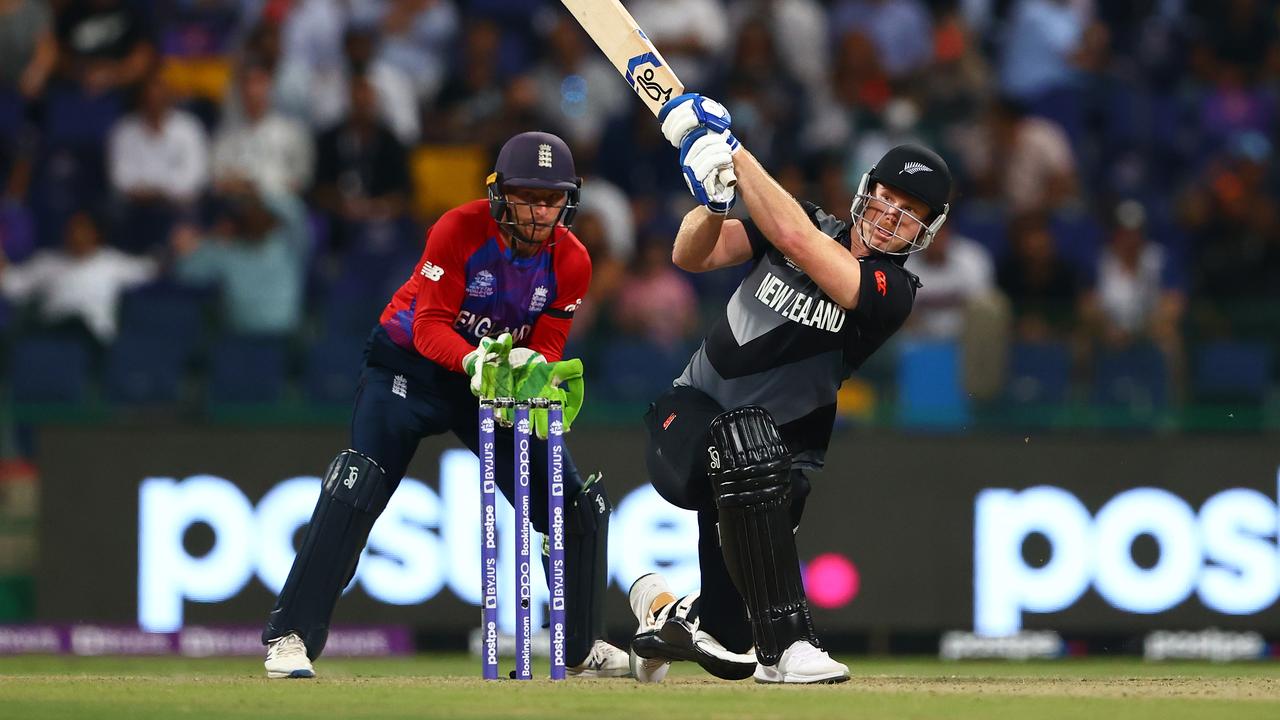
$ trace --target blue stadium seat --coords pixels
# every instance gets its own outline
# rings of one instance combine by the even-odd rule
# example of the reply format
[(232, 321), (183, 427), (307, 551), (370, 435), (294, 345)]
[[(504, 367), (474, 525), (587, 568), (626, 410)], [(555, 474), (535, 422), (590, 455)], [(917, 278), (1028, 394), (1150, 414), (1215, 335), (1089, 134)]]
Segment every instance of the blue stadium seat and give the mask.
[(188, 287), (164, 281), (160, 281), (127, 291), (121, 298), (119, 321), (122, 335), (144, 336), (162, 338), (185, 351), (189, 351), (199, 343), (205, 331), (206, 311), (213, 299), (213, 293), (210, 289)]
[[(631, 338), (619, 338), (605, 347), (598, 361), (599, 375), (599, 392), (604, 399), (619, 402), (649, 402), (671, 385), (672, 381), (680, 375), (688, 361), (690, 353), (686, 348), (668, 350), (641, 339)], [(589, 393), (598, 386), (594, 378), (590, 378)]]
[(362, 335), (326, 335), (307, 350), (303, 382), (303, 392), (306, 399), (310, 402), (344, 404), (352, 402), (361, 367), (366, 336)]
[(1262, 401), (1270, 385), (1272, 361), (1271, 349), (1265, 343), (1244, 341), (1215, 341), (1203, 345), (1196, 349), (1194, 356), (1193, 394), (1197, 400), (1243, 400)]
[(1008, 219), (1003, 210), (993, 204), (977, 202), (972, 204), (960, 203), (948, 218), (947, 223), (953, 233), (964, 236), (977, 242), (987, 249), (996, 263), (1003, 259), (1009, 252)]
[(897, 360), (898, 418), (901, 424), (908, 427), (937, 429), (956, 428), (967, 422), (970, 416), (968, 400), (961, 385), (960, 349), (954, 341), (908, 341), (901, 344)]
[(162, 336), (132, 333), (124, 333), (117, 338), (108, 350), (104, 375), (104, 388), (107, 399), (115, 403), (134, 405), (177, 403), (181, 398), (183, 381), (191, 347), (174, 343)]
[(15, 203), (5, 203), (0, 208), (0, 247), (2, 247), (10, 262), (16, 263), (24, 261), (34, 252), (36, 243), (34, 220), (29, 209), (23, 205)]
[(87, 398), (90, 382), (91, 353), (86, 341), (73, 337), (51, 336), (24, 337), (15, 341), (10, 354), (9, 375), (14, 401), (18, 403), (45, 404), (74, 404), (83, 402)]
[(285, 339), (269, 336), (242, 336), (230, 335), (222, 338), (214, 345), (209, 360), (208, 401), (219, 404), (271, 404), (281, 400), (284, 392), (287, 368), (287, 350)]
[(1010, 346), (1008, 373), (1005, 391), (1006, 402), (1018, 405), (1056, 405), (1066, 402), (1070, 386), (1071, 358), (1069, 350), (1065, 343), (1055, 342), (1032, 343), (1018, 342)]
[(1123, 407), (1138, 411), (1165, 407), (1169, 391), (1169, 373), (1164, 357), (1156, 347), (1148, 344), (1140, 344), (1121, 350), (1100, 350), (1094, 360), (1094, 402), (1100, 405), (1114, 407)]
[(1087, 212), (1066, 210), (1054, 214), (1050, 220), (1050, 230), (1060, 257), (1068, 262), (1087, 277), (1091, 277), (1095, 274), (1099, 255), (1105, 240), (1105, 231), (1095, 218)]

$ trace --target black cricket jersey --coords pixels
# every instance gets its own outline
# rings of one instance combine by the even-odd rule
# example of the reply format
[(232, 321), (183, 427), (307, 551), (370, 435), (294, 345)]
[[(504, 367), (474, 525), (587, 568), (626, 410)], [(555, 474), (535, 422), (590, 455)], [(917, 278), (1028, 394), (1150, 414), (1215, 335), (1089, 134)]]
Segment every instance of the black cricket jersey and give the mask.
[[(911, 311), (919, 280), (889, 255), (876, 254), (860, 259), (862, 278), (858, 304), (848, 311), (825, 294), (809, 276), (769, 243), (754, 223), (748, 220), (744, 224), (753, 249), (753, 264), (675, 385), (695, 387), (713, 398), (726, 410), (747, 405), (761, 405), (771, 413), (792, 453), (797, 468), (821, 469), (835, 418), (837, 392), (842, 382), (901, 326)], [(850, 248), (850, 226), (810, 203), (800, 203), (816, 227), (846, 249)]]

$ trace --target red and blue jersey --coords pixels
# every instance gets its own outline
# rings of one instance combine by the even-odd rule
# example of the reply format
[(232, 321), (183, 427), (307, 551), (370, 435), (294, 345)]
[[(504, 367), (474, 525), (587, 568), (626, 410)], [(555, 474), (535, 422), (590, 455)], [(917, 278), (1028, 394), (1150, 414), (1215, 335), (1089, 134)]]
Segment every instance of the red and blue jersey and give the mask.
[(558, 228), (554, 242), (530, 258), (512, 257), (485, 200), (476, 200), (448, 211), (427, 231), (424, 251), (410, 278), (398, 289), (380, 316), (380, 325), (394, 345), (418, 354), (448, 370), (462, 372), (462, 358), (475, 347), (482, 337), (511, 332), (517, 347), (527, 347), (540, 353), (549, 361), (560, 361), (575, 310), (585, 296), (591, 277), (591, 262), (586, 248), (568, 229)]

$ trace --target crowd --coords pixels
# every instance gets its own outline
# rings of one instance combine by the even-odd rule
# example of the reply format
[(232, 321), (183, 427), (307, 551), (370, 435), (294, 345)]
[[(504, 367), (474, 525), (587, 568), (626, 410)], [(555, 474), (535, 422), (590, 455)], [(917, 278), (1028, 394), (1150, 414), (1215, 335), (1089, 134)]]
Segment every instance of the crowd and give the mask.
[[(676, 221), (692, 203), (655, 122), (558, 2), (535, 0), (0, 0), (0, 322), (14, 382), (23, 345), (47, 333), (77, 333), (89, 350), (88, 369), (110, 365), (114, 347), (156, 335), (146, 325), (178, 303), (214, 297), (216, 311), (183, 316), (203, 326), (183, 367), (221, 338), (267, 338), (310, 358), (306, 348), (356, 345), (419, 254), (423, 228), (454, 200), (482, 197), (482, 175), (503, 139), (530, 128), (555, 132), (568, 140), (585, 180), (576, 231), (592, 254), (596, 275), (569, 349), (587, 359), (592, 388), (617, 399), (642, 399), (677, 372), (699, 334), (701, 309), (719, 305), (740, 277), (730, 271), (689, 276), (668, 261)], [(1178, 404), (1211, 387), (1250, 396), (1258, 388), (1229, 381), (1252, 377), (1271, 387), (1280, 310), (1280, 170), (1274, 146), (1280, 136), (1280, 9), (1266, 0), (734, 0), (630, 0), (626, 5), (688, 86), (726, 102), (738, 136), (789, 191), (848, 219), (842, 204), (872, 160), (894, 145), (915, 140), (939, 149), (958, 176), (954, 212), (935, 244), (907, 265), (923, 282), (904, 342), (957, 346), (963, 393), (982, 401), (1063, 401), (1072, 388), (1091, 387), (1094, 399), (1124, 401), (1096, 378), (1116, 366), (1157, 384), (1145, 401)], [(454, 151), (471, 160), (475, 178), (445, 177), (430, 164)]]

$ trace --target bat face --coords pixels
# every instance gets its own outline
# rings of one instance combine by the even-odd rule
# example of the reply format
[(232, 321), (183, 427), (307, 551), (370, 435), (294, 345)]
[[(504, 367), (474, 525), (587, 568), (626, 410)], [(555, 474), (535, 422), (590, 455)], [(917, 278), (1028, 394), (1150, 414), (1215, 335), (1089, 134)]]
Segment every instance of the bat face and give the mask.
[(685, 88), (646, 35), (618, 0), (562, 0), (562, 2), (649, 109), (656, 115), (668, 100), (684, 92)]

